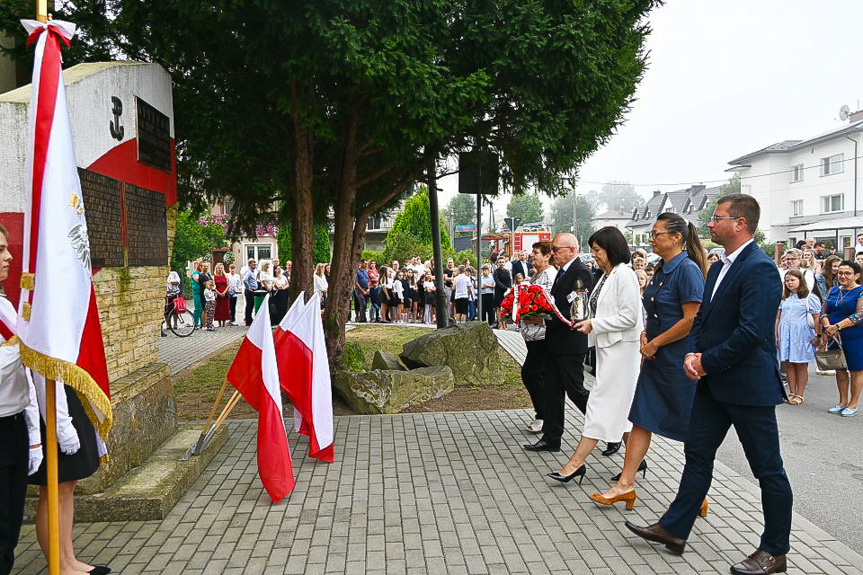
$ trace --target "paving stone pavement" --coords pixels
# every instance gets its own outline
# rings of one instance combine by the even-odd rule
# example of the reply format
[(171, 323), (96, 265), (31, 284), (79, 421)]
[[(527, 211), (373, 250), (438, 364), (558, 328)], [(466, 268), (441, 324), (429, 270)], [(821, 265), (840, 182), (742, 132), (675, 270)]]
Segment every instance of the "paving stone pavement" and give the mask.
[[(530, 415), (524, 410), (336, 417), (336, 461), (330, 465), (307, 458), (307, 438), (290, 433), (296, 489), (284, 502), (272, 504), (259, 482), (255, 460), (256, 424), (249, 420), (231, 422), (229, 442), (164, 521), (82, 524), (75, 527), (78, 556), (94, 563), (110, 565), (118, 573), (216, 574), (425, 573), (502, 573), (649, 574), (728, 573), (728, 566), (749, 554), (757, 543), (761, 527), (760, 504), (752, 483), (717, 462), (709, 517), (698, 520), (684, 555), (675, 556), (630, 534), (622, 525), (626, 518), (645, 525), (655, 521), (674, 495), (682, 465), (681, 444), (657, 437), (651, 448), (647, 479), (638, 478), (640, 498), (634, 511), (596, 506), (587, 495), (607, 487), (609, 476), (618, 471), (623, 457), (591, 457), (584, 485), (554, 483), (543, 475), (558, 468), (574, 448), (582, 418), (570, 408), (564, 453), (528, 455), (520, 446), (530, 439), (522, 430)], [(812, 574), (861, 574), (862, 557), (799, 515), (794, 516), (789, 572)], [(14, 573), (31, 575), (45, 571), (32, 526), (25, 526)]]
[(166, 337), (161, 338), (159, 350), (159, 361), (170, 365), (172, 374), (175, 375), (195, 363), (239, 339), (245, 335), (247, 329), (244, 325), (219, 327), (213, 333), (205, 330), (197, 330), (187, 338), (179, 338), (169, 331)]

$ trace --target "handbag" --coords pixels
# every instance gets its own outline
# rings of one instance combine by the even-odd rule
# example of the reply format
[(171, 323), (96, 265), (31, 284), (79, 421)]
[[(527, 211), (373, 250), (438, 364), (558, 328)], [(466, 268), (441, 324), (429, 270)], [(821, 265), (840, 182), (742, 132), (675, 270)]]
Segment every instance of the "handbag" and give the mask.
[(815, 355), (816, 363), (819, 370), (826, 371), (835, 370), (842, 371), (847, 370), (847, 366), (840, 338), (834, 336), (833, 339), (839, 347), (838, 349), (826, 349), (827, 345), (823, 350), (816, 350)]
[(186, 311), (186, 301), (182, 295), (178, 295), (173, 301), (174, 305), (174, 311), (177, 313), (182, 313)]

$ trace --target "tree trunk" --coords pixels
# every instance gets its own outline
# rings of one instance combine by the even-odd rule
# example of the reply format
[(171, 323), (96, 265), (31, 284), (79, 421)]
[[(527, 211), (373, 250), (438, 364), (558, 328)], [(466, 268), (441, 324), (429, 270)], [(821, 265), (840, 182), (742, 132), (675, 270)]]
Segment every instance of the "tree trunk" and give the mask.
[(354, 231), (357, 190), (357, 173), (358, 159), (356, 139), (357, 131), (356, 122), (351, 122), (347, 130), (338, 189), (334, 203), (334, 242), (327, 302), (324, 314), (324, 326), (328, 356), (331, 372), (341, 369), (345, 343), (345, 325), (347, 321), (355, 282), (355, 269), (354, 262), (359, 260), (359, 255), (354, 256)]
[(313, 255), (314, 230), (312, 185), (313, 175), (313, 131), (297, 123), (295, 125), (295, 138), (297, 149), (295, 164), (295, 179), (294, 204), (291, 216), (292, 264), (292, 273), (289, 293), (291, 300), (295, 299), (300, 291), (304, 291), (306, 300), (312, 295), (314, 266)]

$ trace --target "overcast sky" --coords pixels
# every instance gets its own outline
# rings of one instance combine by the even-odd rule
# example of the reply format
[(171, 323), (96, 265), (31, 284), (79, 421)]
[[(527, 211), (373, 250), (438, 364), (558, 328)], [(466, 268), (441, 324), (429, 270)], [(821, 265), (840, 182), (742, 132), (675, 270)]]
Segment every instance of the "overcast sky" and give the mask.
[[(585, 194), (612, 180), (632, 183), (645, 198), (655, 189), (666, 191), (683, 188), (692, 183), (712, 183), (727, 180), (728, 161), (783, 139), (805, 139), (841, 126), (837, 111), (845, 103), (855, 110), (863, 107), (863, 0), (669, 0), (649, 17), (653, 31), (646, 42), (650, 52), (647, 70), (625, 122), (616, 135), (581, 167), (578, 191)], [(442, 181), (441, 206), (445, 206), (457, 189), (456, 177)], [(502, 216), (510, 197), (502, 196), (495, 200), (495, 211)]]

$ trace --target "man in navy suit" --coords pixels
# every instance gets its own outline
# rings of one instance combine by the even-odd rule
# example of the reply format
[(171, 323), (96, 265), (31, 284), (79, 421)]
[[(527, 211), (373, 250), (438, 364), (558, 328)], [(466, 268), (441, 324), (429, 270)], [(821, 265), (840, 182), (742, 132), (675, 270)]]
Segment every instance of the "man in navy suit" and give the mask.
[(774, 326), (781, 295), (781, 284), (776, 267), (753, 241), (760, 215), (759, 205), (750, 195), (733, 194), (720, 198), (708, 227), (713, 241), (724, 246), (726, 255), (709, 269), (703, 301), (690, 334), (690, 353), (685, 357), (683, 368), (690, 379), (698, 381), (689, 430), (684, 446), (685, 464), (677, 496), (658, 523), (645, 527), (625, 523), (629, 529), (644, 539), (665, 544), (669, 550), (681, 554), (710, 485), (716, 452), (733, 424), (754, 475), (760, 482), (764, 522), (764, 529), (758, 549), (747, 558), (731, 567), (731, 572), (738, 575), (761, 575), (786, 571), (792, 515), (793, 495), (781, 458), (775, 408), (785, 397), (779, 374), (775, 348)]

